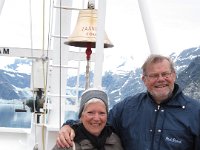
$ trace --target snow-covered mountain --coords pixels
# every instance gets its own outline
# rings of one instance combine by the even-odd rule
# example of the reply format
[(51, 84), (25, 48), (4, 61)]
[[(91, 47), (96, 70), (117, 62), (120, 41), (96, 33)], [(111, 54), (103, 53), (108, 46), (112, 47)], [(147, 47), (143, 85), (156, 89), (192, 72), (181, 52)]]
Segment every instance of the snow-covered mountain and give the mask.
[(0, 69), (0, 92), (0, 99), (7, 100), (19, 99), (21, 100), (29, 98), (32, 94), (30, 90), (30, 79), (31, 65), (31, 61), (27, 59), (14, 59), (13, 63), (9, 64), (2, 69)]
[[(119, 59), (118, 64), (113, 68), (104, 72), (102, 83), (103, 86), (107, 92), (109, 97), (111, 107), (116, 103), (128, 96), (134, 95), (139, 92), (145, 91), (146, 90), (142, 82), (141, 77), (142, 70), (140, 68), (134, 67), (134, 62), (133, 58), (124, 57)], [(32, 95), (29, 88), (30, 86), (30, 69), (31, 61), (26, 59), (22, 60), (16, 59), (14, 63), (9, 65), (4, 68), (6, 69), (0, 69), (0, 99), (7, 100), (20, 99), (18, 100), (29, 99)], [(174, 62), (178, 74), (177, 81), (181, 86), (186, 94), (198, 99), (200, 99), (200, 91), (199, 93), (200, 85), (200, 47), (195, 47), (184, 50), (178, 55), (174, 53), (170, 55)], [(80, 75), (80, 87), (84, 88), (85, 84), (85, 74)], [(76, 77), (71, 77), (68, 81), (67, 86), (75, 86), (74, 83)], [(29, 69), (26, 73), (22, 73), (22, 71)], [(91, 72), (91, 80), (93, 75)]]

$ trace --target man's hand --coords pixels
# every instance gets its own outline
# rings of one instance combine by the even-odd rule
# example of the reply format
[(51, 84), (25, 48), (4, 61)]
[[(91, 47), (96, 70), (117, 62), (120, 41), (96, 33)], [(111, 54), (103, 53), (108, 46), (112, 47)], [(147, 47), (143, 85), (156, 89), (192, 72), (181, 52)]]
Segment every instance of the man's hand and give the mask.
[(68, 125), (64, 125), (60, 130), (57, 138), (56, 143), (59, 148), (63, 148), (67, 147), (68, 148), (73, 146), (73, 140), (75, 136), (75, 133), (73, 129)]

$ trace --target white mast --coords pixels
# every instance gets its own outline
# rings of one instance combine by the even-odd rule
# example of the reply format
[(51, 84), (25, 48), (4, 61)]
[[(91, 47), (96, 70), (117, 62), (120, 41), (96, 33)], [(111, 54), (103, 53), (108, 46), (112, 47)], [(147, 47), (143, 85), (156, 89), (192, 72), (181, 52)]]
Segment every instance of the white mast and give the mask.
[(104, 49), (103, 45), (105, 29), (105, 24), (106, 8), (106, 0), (99, 0), (98, 3), (98, 11), (97, 26), (96, 47), (95, 60), (94, 77), (94, 87), (101, 87), (102, 85), (102, 72), (103, 68), (104, 54)]
[(3, 8), (5, 0), (1, 0), (0, 3), (0, 14), (1, 16), (1, 12)]
[(155, 33), (153, 24), (151, 18), (151, 14), (149, 10), (150, 5), (150, 1), (146, 0), (138, 0), (138, 2), (142, 18), (146, 34), (148, 43), (149, 45), (150, 51), (152, 54), (156, 54), (159, 53), (159, 48), (157, 42), (157, 38)]

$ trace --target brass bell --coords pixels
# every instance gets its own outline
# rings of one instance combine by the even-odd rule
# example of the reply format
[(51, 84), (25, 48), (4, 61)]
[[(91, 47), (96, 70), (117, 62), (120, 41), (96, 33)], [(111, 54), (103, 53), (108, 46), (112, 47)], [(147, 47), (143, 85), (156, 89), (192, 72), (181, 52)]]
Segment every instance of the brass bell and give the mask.
[[(71, 46), (80, 47), (88, 47), (89, 44), (91, 48), (95, 48), (96, 46), (96, 30), (97, 14), (97, 10), (95, 9), (82, 9), (84, 10), (80, 10), (76, 26), (73, 32), (68, 38), (66, 42), (63, 42), (66, 44)], [(106, 33), (105, 32), (104, 43), (104, 48), (109, 48), (113, 47), (113, 45), (108, 38)]]

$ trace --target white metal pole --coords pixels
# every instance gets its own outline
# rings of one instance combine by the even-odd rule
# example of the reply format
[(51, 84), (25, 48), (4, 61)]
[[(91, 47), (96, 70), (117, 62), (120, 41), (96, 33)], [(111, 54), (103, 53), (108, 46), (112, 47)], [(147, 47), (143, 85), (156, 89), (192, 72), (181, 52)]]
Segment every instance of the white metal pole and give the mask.
[(150, 4), (150, 0), (138, 0), (138, 2), (142, 18), (146, 34), (150, 50), (151, 53), (154, 54), (159, 53), (159, 49), (158, 47), (156, 35), (154, 29), (153, 22), (152, 24), (151, 14), (149, 10)]
[(94, 87), (101, 87), (102, 85), (102, 72), (103, 68), (104, 54), (104, 43), (105, 25), (106, 7), (106, 0), (99, 0), (98, 3), (97, 23), (96, 41), (96, 46), (95, 59), (94, 76)]
[(3, 8), (5, 0), (0, 0), (0, 15), (1, 13), (1, 12)]

